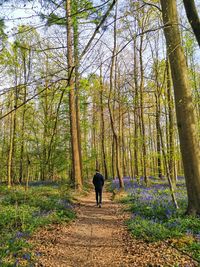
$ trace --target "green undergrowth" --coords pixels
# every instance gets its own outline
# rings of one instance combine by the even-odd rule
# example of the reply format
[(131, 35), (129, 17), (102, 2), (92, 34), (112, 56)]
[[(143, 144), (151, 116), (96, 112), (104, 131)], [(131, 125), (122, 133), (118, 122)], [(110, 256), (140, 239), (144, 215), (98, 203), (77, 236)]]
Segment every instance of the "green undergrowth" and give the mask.
[(37, 255), (32, 252), (28, 240), (33, 232), (40, 227), (50, 224), (56, 224), (65, 222), (67, 223), (75, 218), (75, 213), (73, 209), (72, 197), (69, 193), (69, 189), (65, 185), (50, 183), (51, 184), (33, 183), (30, 187), (28, 191), (25, 191), (24, 187), (20, 186), (15, 186), (14, 188), (8, 189), (2, 185), (0, 188), (0, 266), (32, 266), (34, 260)]
[(122, 199), (122, 203), (126, 204), (126, 209), (128, 209), (132, 214), (131, 218), (125, 222), (127, 226), (135, 238), (142, 239), (148, 242), (164, 241), (171, 245), (172, 245), (181, 250), (188, 253), (195, 259), (200, 262), (200, 217), (188, 216), (184, 215), (184, 211), (181, 207), (179, 210), (171, 212), (170, 207), (167, 210), (166, 206), (161, 203), (153, 203), (155, 204), (140, 201), (140, 199), (129, 195), (129, 196)]
[[(190, 255), (195, 259), (200, 262), (200, 216), (186, 216), (185, 212), (187, 208), (187, 196), (184, 176), (177, 176), (177, 185), (174, 192), (179, 207), (177, 210), (173, 203), (167, 179), (163, 177), (162, 179), (155, 177), (149, 177), (149, 183), (146, 187), (143, 176), (137, 179), (132, 179), (128, 177), (124, 177), (124, 191), (128, 194), (121, 199), (121, 200), (126, 210), (130, 211), (131, 215), (129, 220), (126, 222), (127, 227), (135, 238), (141, 239), (147, 242), (154, 242), (161, 241), (166, 242), (171, 245)], [(119, 180), (113, 180), (111, 186), (112, 189), (115, 195), (115, 191), (119, 191)]]

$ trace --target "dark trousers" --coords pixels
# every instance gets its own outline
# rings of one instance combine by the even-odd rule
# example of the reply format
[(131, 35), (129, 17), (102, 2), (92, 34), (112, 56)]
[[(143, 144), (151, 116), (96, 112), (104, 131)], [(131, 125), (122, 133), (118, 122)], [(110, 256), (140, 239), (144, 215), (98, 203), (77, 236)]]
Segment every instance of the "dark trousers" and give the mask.
[(102, 188), (95, 188), (96, 196), (96, 201), (97, 205), (102, 203)]

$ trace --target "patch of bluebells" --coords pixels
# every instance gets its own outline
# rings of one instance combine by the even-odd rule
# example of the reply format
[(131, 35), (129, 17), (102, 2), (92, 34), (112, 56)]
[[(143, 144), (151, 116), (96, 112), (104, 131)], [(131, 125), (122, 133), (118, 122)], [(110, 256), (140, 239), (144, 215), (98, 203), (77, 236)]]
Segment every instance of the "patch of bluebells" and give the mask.
[(195, 236), (197, 241), (200, 243), (200, 232), (198, 232)]
[(45, 217), (50, 216), (53, 212), (53, 210), (42, 210), (44, 209), (33, 212), (32, 216), (35, 217)]
[[(187, 235), (192, 238), (194, 245), (188, 245), (187, 249), (193, 253), (194, 257), (200, 259), (200, 253), (195, 252), (200, 245), (200, 221), (198, 217), (197, 218), (190, 216), (183, 216), (187, 206), (187, 197), (184, 177), (177, 177), (177, 187), (175, 190), (175, 194), (179, 209), (177, 210), (174, 205), (167, 179), (158, 179), (150, 176), (150, 187), (145, 185), (143, 177), (136, 180), (128, 177), (124, 177), (124, 183), (125, 189), (128, 193), (128, 199), (132, 213), (131, 219), (127, 222), (128, 227), (135, 237), (144, 239), (150, 241), (162, 240), (172, 238), (178, 238)], [(119, 187), (118, 179), (114, 180), (112, 186), (116, 191)]]
[[(168, 183), (166, 180), (159, 180), (152, 177), (150, 179), (150, 184), (151, 184), (148, 188), (143, 182), (143, 177), (142, 177), (136, 181), (136, 179), (131, 179), (128, 177), (126, 177), (122, 180), (124, 180), (125, 191), (129, 193), (130, 197), (134, 200), (139, 200), (140, 203), (147, 204), (153, 208), (156, 208), (157, 206), (161, 206), (166, 209), (166, 213), (167, 217), (171, 217), (174, 211), (173, 204)], [(177, 201), (180, 202), (187, 202), (185, 185), (184, 182), (183, 178), (179, 178), (179, 182), (175, 193)], [(113, 180), (113, 189), (117, 189), (119, 188), (119, 184), (118, 179), (114, 179), (116, 180)]]
[(24, 259), (28, 261), (32, 260), (31, 259), (31, 254), (29, 253), (24, 253), (22, 257)]
[(17, 233), (16, 231), (15, 237), (16, 239), (25, 238), (29, 238), (30, 237), (30, 233), (28, 232), (24, 232), (18, 231)]
[(57, 210), (73, 210), (74, 206), (73, 208), (72, 202), (71, 204), (70, 201), (66, 199), (59, 199), (55, 201), (53, 209), (50, 209), (49, 211), (49, 207), (46, 207), (46, 210), (45, 207), (45, 206), (41, 209), (34, 212), (32, 213), (33, 217), (47, 217), (51, 215)]
[(72, 210), (74, 208), (72, 204), (71, 202), (70, 204), (70, 201), (66, 199), (59, 199), (58, 201), (58, 205), (62, 207), (64, 209), (68, 209)]
[(29, 182), (29, 186), (33, 187), (37, 187), (50, 186), (54, 188), (55, 188), (59, 187), (59, 183), (55, 181), (47, 180), (45, 181), (33, 181)]
[(27, 261), (27, 266), (31, 266), (32, 258), (28, 241), (29, 236), (39, 227), (50, 223), (67, 222), (75, 218), (75, 214), (73, 208), (73, 206), (68, 199), (70, 199), (70, 196), (66, 194), (60, 184), (53, 182), (46, 181), (44, 182), (34, 182), (29, 184), (30, 188), (28, 196), (27, 194), (22, 186), (18, 186), (15, 190), (10, 190), (5, 194), (1, 194), (0, 205), (3, 212), (0, 213), (0, 258), (2, 261), (2, 265), (0, 262), (0, 266), (4, 266), (4, 264), (9, 258), (9, 262), (12, 262), (13, 266), (19, 266), (21, 260)]
[[(148, 187), (144, 184), (144, 180), (142, 176), (138, 179), (132, 179), (128, 177), (124, 177), (124, 181), (125, 191), (128, 192), (133, 205), (133, 211), (139, 215), (148, 217), (156, 222), (160, 221), (166, 221), (174, 217), (177, 212), (176, 208), (174, 206), (170, 192), (168, 181), (165, 179), (157, 179), (153, 177), (150, 177), (150, 186)], [(187, 202), (186, 191), (183, 177), (178, 177), (178, 185), (175, 193), (178, 204), (183, 208), (186, 207)], [(118, 189), (119, 185), (118, 178), (113, 181), (113, 189)]]

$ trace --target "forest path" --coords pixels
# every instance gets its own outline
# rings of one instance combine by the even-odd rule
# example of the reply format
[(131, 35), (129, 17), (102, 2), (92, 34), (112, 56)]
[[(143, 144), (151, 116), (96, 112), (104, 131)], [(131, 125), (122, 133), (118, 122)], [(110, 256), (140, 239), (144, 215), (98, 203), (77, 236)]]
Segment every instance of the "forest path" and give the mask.
[(111, 201), (111, 194), (106, 192), (103, 195), (103, 207), (99, 208), (95, 206), (95, 197), (93, 192), (88, 195), (79, 199), (80, 203), (76, 209), (78, 218), (74, 222), (69, 225), (57, 225), (50, 226), (36, 233), (33, 238), (36, 245), (35, 249), (40, 255), (36, 266), (58, 267), (56, 266), (69, 267), (127, 267), (136, 266), (140, 267), (145, 266), (176, 266), (173, 264), (177, 263), (181, 266), (198, 266), (188, 258), (183, 256), (176, 250), (166, 246), (166, 244), (162, 243), (148, 244), (142, 241), (132, 239), (124, 227), (124, 220), (128, 214), (123, 212), (122, 207), (117, 203)]

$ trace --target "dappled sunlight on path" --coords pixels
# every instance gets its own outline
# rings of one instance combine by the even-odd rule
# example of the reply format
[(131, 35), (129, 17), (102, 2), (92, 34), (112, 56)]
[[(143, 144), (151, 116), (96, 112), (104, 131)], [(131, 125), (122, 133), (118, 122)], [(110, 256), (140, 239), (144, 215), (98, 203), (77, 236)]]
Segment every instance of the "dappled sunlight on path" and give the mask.
[(64, 225), (51, 226), (42, 230), (33, 237), (37, 242), (36, 249), (39, 255), (37, 266), (41, 266), (54, 267), (58, 266), (75, 267), (116, 267), (143, 266), (175, 266), (171, 263), (176, 262), (180, 264), (177, 266), (196, 266), (190, 260), (183, 257), (175, 250), (168, 248), (163, 244), (147, 244), (143, 242), (132, 239), (127, 232), (124, 226), (124, 219), (127, 214), (122, 211), (120, 205), (111, 201), (111, 195), (108, 193), (104, 193), (104, 200), (102, 208), (95, 207), (95, 197), (93, 192), (90, 195), (80, 198), (76, 209), (78, 218), (68, 226)]

